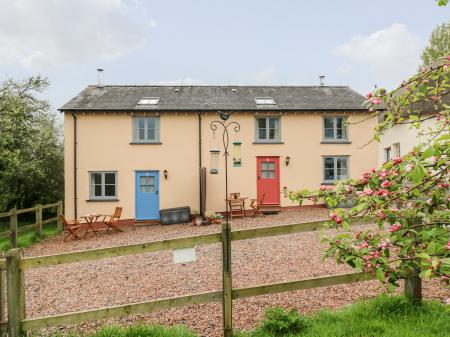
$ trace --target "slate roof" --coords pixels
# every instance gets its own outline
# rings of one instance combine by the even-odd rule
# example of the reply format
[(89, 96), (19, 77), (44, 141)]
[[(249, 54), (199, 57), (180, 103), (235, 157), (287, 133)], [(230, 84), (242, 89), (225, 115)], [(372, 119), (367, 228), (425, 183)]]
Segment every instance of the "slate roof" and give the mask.
[[(274, 110), (367, 110), (362, 104), (366, 98), (346, 86), (160, 86), (106, 85), (100, 88), (94, 85), (90, 85), (58, 110), (65, 111), (131, 111), (136, 110), (171, 111), (215, 111), (219, 110), (236, 111)], [(159, 103), (155, 106), (137, 106), (141, 97), (160, 97)], [(254, 99), (258, 97), (272, 97), (277, 105), (257, 105)]]

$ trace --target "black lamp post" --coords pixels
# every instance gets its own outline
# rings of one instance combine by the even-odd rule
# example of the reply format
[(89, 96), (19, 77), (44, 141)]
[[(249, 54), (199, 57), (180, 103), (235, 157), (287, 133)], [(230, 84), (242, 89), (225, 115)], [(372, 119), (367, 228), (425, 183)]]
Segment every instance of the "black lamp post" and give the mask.
[[(231, 232), (229, 224), (228, 189), (228, 160), (229, 154), (228, 150), (229, 144), (229, 127), (233, 128), (234, 132), (236, 133), (240, 131), (240, 124), (236, 122), (226, 122), (230, 117), (229, 113), (218, 111), (221, 120), (216, 120), (211, 122), (210, 126), (214, 134), (214, 136), (220, 125), (223, 129), (222, 142), (223, 142), (225, 165), (225, 198), (226, 208), (225, 221), (222, 226), (222, 243), (223, 265), (223, 321), (224, 337), (232, 337), (232, 300), (231, 296), (232, 284), (231, 259)], [(218, 158), (220, 150), (217, 148), (211, 148), (211, 162), (212, 166), (210, 171), (213, 175), (219, 173), (218, 164)]]

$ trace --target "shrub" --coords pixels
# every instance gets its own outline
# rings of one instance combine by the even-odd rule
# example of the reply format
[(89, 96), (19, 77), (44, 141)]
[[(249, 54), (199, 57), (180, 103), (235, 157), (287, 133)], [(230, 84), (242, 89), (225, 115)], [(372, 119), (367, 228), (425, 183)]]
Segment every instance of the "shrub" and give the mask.
[(282, 336), (299, 333), (303, 331), (306, 327), (306, 322), (305, 318), (300, 315), (297, 311), (293, 309), (289, 311), (282, 308), (270, 308), (265, 312), (264, 319), (259, 329), (258, 330), (264, 333), (264, 337), (268, 334), (275, 336)]

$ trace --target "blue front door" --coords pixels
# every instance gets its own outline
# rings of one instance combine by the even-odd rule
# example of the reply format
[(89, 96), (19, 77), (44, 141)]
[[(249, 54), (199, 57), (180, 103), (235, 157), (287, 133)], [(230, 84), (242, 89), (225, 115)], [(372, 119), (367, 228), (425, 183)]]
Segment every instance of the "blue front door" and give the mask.
[(159, 172), (155, 171), (137, 171), (136, 174), (136, 220), (155, 220), (159, 219)]

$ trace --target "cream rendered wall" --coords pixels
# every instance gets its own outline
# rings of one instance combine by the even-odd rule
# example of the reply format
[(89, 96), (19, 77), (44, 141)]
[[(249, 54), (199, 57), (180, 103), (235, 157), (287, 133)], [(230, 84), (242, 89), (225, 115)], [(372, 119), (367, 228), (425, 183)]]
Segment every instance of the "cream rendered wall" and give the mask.
[[(115, 206), (123, 206), (123, 218), (134, 218), (135, 170), (160, 170), (160, 208), (165, 208), (189, 205), (193, 209), (199, 209), (198, 138), (198, 115), (191, 113), (160, 113), (160, 139), (163, 145), (130, 145), (132, 134), (132, 117), (128, 114), (78, 113), (78, 216), (94, 211), (106, 214), (111, 213)], [(239, 137), (242, 143), (242, 166), (238, 168), (232, 166), (232, 143), (235, 139), (234, 132), (230, 131), (229, 192), (239, 192), (250, 199), (256, 197), (256, 156), (280, 156), (280, 188), (286, 186), (291, 189), (317, 189), (323, 180), (323, 166), (322, 155), (348, 155), (350, 176), (356, 178), (365, 170), (377, 165), (377, 144), (371, 144), (361, 149), (359, 148), (370, 140), (375, 121), (370, 120), (361, 124), (349, 125), (349, 137), (351, 144), (322, 144), (322, 113), (290, 113), (281, 115), (281, 140), (284, 144), (253, 144), (255, 137), (255, 117), (253, 113), (233, 113), (230, 120), (239, 122), (241, 126)], [(214, 113), (202, 114), (202, 149), (203, 166), (207, 167), (207, 211), (224, 211), (225, 187), (223, 156), (220, 156), (220, 172), (216, 175), (209, 174), (210, 162), (209, 148), (213, 138), (210, 123), (219, 117)], [(118, 171), (118, 202), (95, 202), (87, 201), (89, 194), (89, 171), (103, 171), (106, 170)], [(73, 136), (72, 132), (73, 120), (70, 114), (66, 113), (65, 120), (66, 144), (66, 215), (73, 218)], [(363, 119), (365, 115), (349, 113), (349, 122)], [(288, 206), (292, 204), (281, 196), (281, 206)], [(222, 129), (216, 132), (216, 138), (222, 139)], [(168, 169), (168, 180), (164, 179), (162, 171)], [(284, 165), (286, 156), (291, 157), (289, 166)], [(259, 116), (267, 116), (264, 112)]]
[[(389, 130), (381, 137), (378, 149), (378, 165), (381, 166), (385, 161), (385, 148), (389, 147), (393, 148), (392, 145), (396, 143), (400, 143), (400, 155), (403, 156), (409, 152), (416, 146), (426, 141), (428, 137), (419, 135), (419, 131), (411, 126), (411, 124), (400, 124), (395, 126)], [(423, 128), (433, 127), (436, 123), (435, 119), (429, 119), (422, 123)]]

